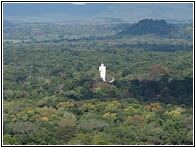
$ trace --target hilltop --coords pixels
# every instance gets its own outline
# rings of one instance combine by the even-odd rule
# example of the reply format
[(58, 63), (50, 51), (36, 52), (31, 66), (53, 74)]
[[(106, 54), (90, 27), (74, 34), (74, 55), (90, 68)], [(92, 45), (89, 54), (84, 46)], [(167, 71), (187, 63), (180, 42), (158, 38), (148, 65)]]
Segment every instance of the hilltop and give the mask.
[(130, 27), (121, 32), (120, 34), (126, 34), (137, 35), (154, 34), (161, 36), (165, 35), (169, 35), (170, 33), (171, 32), (177, 29), (177, 27), (173, 25), (169, 24), (164, 20), (156, 20), (148, 19), (145, 19), (141, 20), (137, 23), (134, 24)]

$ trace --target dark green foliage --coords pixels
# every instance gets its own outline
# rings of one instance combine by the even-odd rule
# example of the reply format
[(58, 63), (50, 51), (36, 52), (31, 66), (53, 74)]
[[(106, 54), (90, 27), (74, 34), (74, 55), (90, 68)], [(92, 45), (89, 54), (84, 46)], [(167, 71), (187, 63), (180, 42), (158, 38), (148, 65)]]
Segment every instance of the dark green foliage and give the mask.
[(73, 137), (76, 131), (76, 127), (72, 126), (65, 126), (65, 127), (57, 129), (56, 133), (56, 137), (58, 140), (62, 140), (64, 144), (66, 142)]
[(136, 35), (153, 34), (164, 36), (165, 35), (169, 35), (170, 33), (171, 32), (176, 30), (176, 27), (167, 23), (165, 20), (156, 20), (148, 19), (144, 19), (138, 22), (139, 23), (134, 24), (129, 28), (126, 30), (122, 32), (122, 34), (127, 33), (127, 34)]

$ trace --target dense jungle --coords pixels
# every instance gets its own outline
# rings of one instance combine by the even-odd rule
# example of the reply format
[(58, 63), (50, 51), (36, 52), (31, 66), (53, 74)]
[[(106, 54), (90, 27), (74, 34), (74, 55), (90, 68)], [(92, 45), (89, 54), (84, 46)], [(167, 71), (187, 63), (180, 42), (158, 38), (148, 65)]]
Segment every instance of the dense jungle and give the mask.
[[(8, 21), (4, 21), (3, 34), (3, 143), (5, 145), (193, 145), (193, 38), (193, 23), (169, 23), (164, 20), (143, 19), (134, 24), (126, 23), (119, 23), (111, 19), (110, 23), (90, 24), (86, 25), (78, 24), (42, 23), (26, 23), (14, 24)], [(113, 76), (115, 80), (111, 83), (103, 81), (100, 77), (98, 69), (103, 60), (106, 67), (107, 76)]]

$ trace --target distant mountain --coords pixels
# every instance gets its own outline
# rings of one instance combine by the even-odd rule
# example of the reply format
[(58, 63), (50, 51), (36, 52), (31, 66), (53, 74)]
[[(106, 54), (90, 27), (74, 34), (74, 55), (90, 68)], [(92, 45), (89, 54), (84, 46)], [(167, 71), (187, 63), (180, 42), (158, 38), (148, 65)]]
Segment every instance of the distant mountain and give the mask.
[(46, 3), (48, 2), (42, 3), (15, 3), (7, 2), (3, 4), (3, 18), (7, 20), (11, 21), (44, 22), (63, 22), (71, 20), (75, 20), (84, 21), (86, 20), (90, 22), (88, 18), (93, 18), (95, 21), (95, 18), (106, 18), (106, 19), (110, 18), (116, 19), (120, 19), (126, 22), (130, 23), (134, 23), (142, 19), (163, 19), (167, 20), (189, 22), (193, 20), (193, 3), (184, 2), (182, 3), (169, 3), (171, 2), (163, 3), (158, 2), (156, 3), (152, 3), (148, 2), (144, 3), (140, 2), (136, 3), (103, 3), (105, 2), (99, 3), (89, 3), (82, 5), (76, 5), (69, 3)]
[(3, 20), (3, 26), (5, 27), (9, 26), (13, 26), (16, 25), (11, 22), (7, 20)]
[(154, 34), (161, 36), (165, 35), (169, 35), (171, 31), (175, 31), (177, 28), (176, 26), (169, 24), (164, 20), (156, 20), (148, 19), (144, 19), (140, 21), (139, 22), (132, 25), (131, 27), (127, 28), (123, 31), (118, 34), (124, 34), (137, 35)]

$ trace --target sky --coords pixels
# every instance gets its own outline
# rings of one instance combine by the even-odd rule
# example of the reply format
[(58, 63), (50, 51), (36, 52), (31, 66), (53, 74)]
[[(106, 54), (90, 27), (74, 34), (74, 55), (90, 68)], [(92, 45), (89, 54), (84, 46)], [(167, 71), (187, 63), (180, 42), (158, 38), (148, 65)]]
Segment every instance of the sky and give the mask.
[[(188, 20), (193, 20), (193, 3), (159, 3), (141, 3), (143, 2), (137, 3), (95, 3), (76, 2), (68, 3), (26, 3), (3, 3), (3, 15), (6, 19), (11, 16), (16, 18), (16, 17), (20, 16), (24, 17), (27, 16), (29, 17), (34, 16), (38, 17), (51, 15), (57, 17), (64, 15), (67, 17), (79, 17), (83, 16), (88, 17), (106, 17), (117, 18), (127, 20), (133, 19), (134, 20), (138, 20), (146, 18), (151, 19), (149, 18), (156, 19), (165, 19)], [(34, 19), (36, 18), (31, 18)]]

